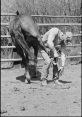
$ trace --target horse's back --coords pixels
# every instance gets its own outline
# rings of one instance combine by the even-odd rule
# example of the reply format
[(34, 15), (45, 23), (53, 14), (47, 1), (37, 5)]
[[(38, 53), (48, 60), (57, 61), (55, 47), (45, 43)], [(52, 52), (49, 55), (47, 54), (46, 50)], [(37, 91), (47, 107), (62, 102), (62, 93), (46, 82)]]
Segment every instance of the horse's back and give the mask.
[(21, 28), (26, 32), (35, 37), (39, 36), (38, 28), (36, 23), (34, 23), (34, 22), (31, 17), (32, 16), (26, 15), (21, 15), (19, 19), (20, 20)]

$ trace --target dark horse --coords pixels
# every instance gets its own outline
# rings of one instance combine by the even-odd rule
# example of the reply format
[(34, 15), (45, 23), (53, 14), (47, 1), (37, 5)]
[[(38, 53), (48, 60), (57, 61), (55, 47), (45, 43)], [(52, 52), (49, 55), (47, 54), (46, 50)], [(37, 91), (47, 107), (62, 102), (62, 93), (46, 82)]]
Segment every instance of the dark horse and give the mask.
[(25, 77), (26, 77), (25, 81), (26, 83), (30, 83), (31, 75), (30, 77), (29, 70), (29, 57), (31, 58), (30, 46), (31, 47), (35, 48), (34, 49), (34, 62), (36, 67), (37, 61), (37, 57), (39, 48), (43, 49), (47, 52), (44, 45), (43, 44), (41, 40), (41, 37), (39, 33), (37, 25), (35, 24), (31, 17), (32, 16), (30, 16), (26, 14), (19, 14), (18, 10), (16, 13), (17, 14), (14, 19), (14, 20), (10, 22), (10, 26), (9, 28), (11, 37), (14, 44), (16, 46), (17, 52), (22, 58), (23, 63), (25, 68)]

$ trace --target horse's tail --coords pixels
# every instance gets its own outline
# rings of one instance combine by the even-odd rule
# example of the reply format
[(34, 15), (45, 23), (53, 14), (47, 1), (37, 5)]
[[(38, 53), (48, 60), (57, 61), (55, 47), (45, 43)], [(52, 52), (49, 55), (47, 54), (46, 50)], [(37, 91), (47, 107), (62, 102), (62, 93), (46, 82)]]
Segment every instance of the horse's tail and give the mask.
[[(19, 26), (16, 28), (12, 25), (10, 29), (10, 33), (12, 40), (15, 46), (17, 42), (17, 45), (19, 45), (23, 51), (25, 53), (23, 54), (29, 55), (32, 59), (31, 54), (31, 53), (27, 44), (21, 31), (20, 30), (20, 26)], [(15, 23), (15, 25), (16, 25), (16, 24)]]

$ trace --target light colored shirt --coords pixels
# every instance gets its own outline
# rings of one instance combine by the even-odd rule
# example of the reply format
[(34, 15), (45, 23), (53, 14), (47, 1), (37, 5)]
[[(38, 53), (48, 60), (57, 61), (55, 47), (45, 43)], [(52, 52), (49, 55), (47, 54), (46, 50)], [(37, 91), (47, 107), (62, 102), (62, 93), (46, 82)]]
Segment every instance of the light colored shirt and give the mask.
[[(46, 47), (47, 47), (53, 51), (54, 55), (54, 57), (58, 57), (59, 56), (55, 48), (55, 45), (56, 47), (59, 43), (61, 39), (60, 40), (60, 35), (64, 34), (57, 28), (53, 28), (51, 29), (43, 35), (42, 41)], [(63, 65), (64, 67), (65, 63), (66, 58), (64, 53), (62, 51), (61, 56), (62, 67)]]
[(58, 44), (59, 38), (59, 34), (60, 30), (57, 28), (53, 28), (51, 29), (43, 35), (43, 36), (42, 40), (45, 45), (46, 46), (47, 46), (51, 49), (53, 49), (55, 45), (56, 46)]

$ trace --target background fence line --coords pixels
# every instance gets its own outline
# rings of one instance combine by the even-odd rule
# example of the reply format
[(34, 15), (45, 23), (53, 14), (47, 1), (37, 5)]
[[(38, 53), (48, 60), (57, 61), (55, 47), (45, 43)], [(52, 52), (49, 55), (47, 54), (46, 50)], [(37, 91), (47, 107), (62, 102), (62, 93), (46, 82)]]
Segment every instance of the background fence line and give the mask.
[[(80, 47), (82, 45), (80, 44), (76, 44), (72, 45), (68, 45), (65, 47)], [(1, 46), (2, 49), (7, 48), (17, 48), (14, 46)]]
[[(7, 62), (10, 61), (8, 62), (13, 61), (22, 61), (22, 58), (17, 58), (15, 59), (1, 59), (0, 62)], [(66, 59), (73, 58), (81, 58), (81, 55), (77, 55), (79, 56), (66, 56)], [(43, 60), (43, 58), (39, 57), (38, 56), (38, 60)], [(31, 59), (29, 60), (33, 60), (35, 59)], [(58, 58), (60, 58), (59, 56)]]
[[(1, 38), (8, 37), (6, 38), (11, 38), (11, 36), (9, 35), (1, 35)], [(73, 34), (72, 36), (74, 37), (81, 36), (82, 34)]]
[[(38, 26), (81, 26), (81, 23), (37, 23)], [(46, 15), (30, 15), (33, 17), (43, 17), (56, 18), (81, 18), (82, 16), (66, 16), (64, 15), (60, 16)], [(15, 58), (17, 59), (13, 58), (11, 59), (1, 59), (1, 62), (15, 61), (22, 61), (22, 58)], [(1, 16), (16, 16), (16, 13), (1, 13)], [(81, 42), (80, 44), (68, 45), (66, 46), (69, 47), (80, 47), (81, 46)], [(1, 46), (1, 49), (7, 48), (11, 48), (12, 49), (17, 47), (14, 46)], [(69, 58), (80, 58), (81, 56), (81, 54), (77, 56), (69, 56), (65, 57), (68, 59)], [(11, 38), (11, 36), (9, 35), (1, 35), (1, 38)], [(9, 26), (9, 22), (7, 23), (2, 23), (1, 21), (1, 26)], [(80, 34), (73, 34), (74, 37), (81, 36), (81, 32)], [(38, 60), (42, 60), (44, 58), (39, 58), (38, 56)], [(31, 60), (33, 60), (32, 58)]]
[[(82, 24), (80, 23), (37, 23), (38, 26), (59, 26), (57, 25), (62, 26), (76, 26), (74, 25), (78, 26), (81, 26)], [(1, 26), (9, 26), (9, 23), (2, 23), (1, 21)]]
[[(81, 18), (82, 16), (71, 16), (63, 15), (59, 16), (49, 15), (30, 15), (33, 17), (43, 17), (56, 18)], [(1, 16), (16, 16), (16, 13), (1, 13)]]

